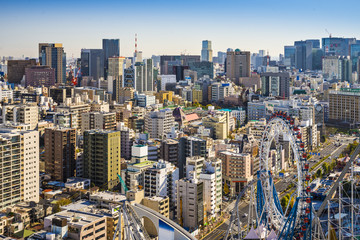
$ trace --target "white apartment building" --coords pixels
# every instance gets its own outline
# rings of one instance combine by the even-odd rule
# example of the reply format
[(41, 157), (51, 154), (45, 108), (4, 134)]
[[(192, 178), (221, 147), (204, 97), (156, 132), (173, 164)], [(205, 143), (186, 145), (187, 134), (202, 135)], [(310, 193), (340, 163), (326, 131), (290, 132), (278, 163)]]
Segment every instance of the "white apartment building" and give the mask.
[(0, 158), (2, 163), (2, 167), (1, 169), (3, 174), (0, 175), (0, 209), (13, 205), (22, 201), (32, 201), (39, 202), (39, 135), (38, 131), (20, 131), (16, 129), (6, 128), (2, 128), (0, 131), (0, 147), (1, 151)]
[(9, 121), (11, 122), (20, 123), (30, 124), (32, 130), (36, 128), (39, 118), (38, 106), (34, 105), (8, 105), (3, 107), (2, 112), (2, 117), (3, 123), (5, 123)]
[(55, 113), (53, 117), (53, 121), (55, 126), (59, 126), (61, 128), (78, 128), (77, 122), (78, 120), (77, 113), (63, 112), (61, 113)]
[(175, 215), (176, 205), (176, 183), (179, 179), (179, 169), (171, 163), (164, 161), (160, 159), (159, 161), (153, 164), (153, 167), (146, 169), (144, 173), (144, 187), (145, 197), (150, 197), (154, 196), (163, 197), (169, 197), (169, 201), (170, 215), (173, 216)]
[(175, 118), (174, 118), (171, 110), (169, 109), (162, 109), (162, 110), (150, 112), (146, 114), (145, 119), (145, 129), (149, 134), (150, 138), (158, 138), (162, 139), (167, 134), (165, 133), (171, 132), (172, 127), (176, 126), (175, 125)]

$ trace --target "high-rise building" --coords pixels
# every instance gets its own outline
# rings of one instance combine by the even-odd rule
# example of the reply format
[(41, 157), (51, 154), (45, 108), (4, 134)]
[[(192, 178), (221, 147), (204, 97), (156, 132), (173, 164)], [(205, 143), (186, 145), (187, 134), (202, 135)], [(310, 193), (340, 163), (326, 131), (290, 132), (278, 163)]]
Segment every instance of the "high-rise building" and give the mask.
[(350, 58), (351, 57), (330, 56), (325, 56), (322, 60), (322, 69), (324, 77), (325, 78), (329, 80), (336, 80), (352, 82), (352, 64)]
[(104, 58), (104, 53), (103, 49), (82, 49), (81, 52), (81, 66), (82, 76), (89, 76), (93, 78), (93, 80), (97, 81), (101, 78), (104, 78), (104, 65), (105, 67)]
[(222, 201), (222, 168), (220, 159), (213, 158), (205, 160), (205, 158), (200, 156), (194, 156), (186, 158), (186, 178), (188, 179), (195, 178), (200, 181), (204, 182), (204, 208), (207, 214), (209, 215), (208, 218), (215, 217), (215, 213), (219, 212), (221, 207)]
[(212, 137), (215, 139), (226, 139), (228, 136), (230, 131), (231, 121), (232, 121), (235, 125), (233, 117), (232, 120), (228, 111), (217, 111), (212, 114), (201, 119), (204, 127), (212, 129)]
[(132, 147), (135, 136), (135, 134), (134, 130), (127, 127), (124, 127), (120, 129), (121, 141), (121, 157), (125, 159), (126, 160), (130, 160), (132, 155), (131, 154), (131, 147)]
[(32, 59), (28, 60), (8, 60), (7, 68), (8, 78), (8, 82), (11, 83), (20, 84), (22, 79), (25, 74), (25, 69), (36, 65), (36, 59)]
[(194, 71), (197, 73), (197, 77), (200, 78), (206, 76), (207, 76), (212, 79), (214, 76), (214, 71), (213, 62), (205, 61), (201, 61), (203, 62), (191, 62), (189, 65), (190, 70)]
[(120, 131), (91, 130), (84, 132), (84, 152), (83, 156), (84, 166), (84, 170), (83, 177), (91, 179), (92, 183), (99, 187), (106, 189), (112, 189), (118, 186), (119, 182), (117, 174), (121, 174), (121, 146)]
[(48, 66), (54, 69), (55, 69), (56, 73), (55, 77), (56, 81), (56, 83), (65, 84), (66, 82), (66, 55), (63, 48), (62, 44), (58, 43), (39, 43), (39, 59), (40, 65)]
[(2, 173), (0, 176), (0, 209), (13, 205), (22, 201), (31, 202), (29, 201), (39, 202), (39, 131), (22, 131), (6, 128), (0, 128), (0, 148), (2, 155)]
[(181, 137), (179, 141), (179, 147), (178, 154), (179, 152), (179, 157), (177, 165), (179, 169), (180, 177), (182, 179), (185, 175), (186, 157), (199, 156), (206, 157), (206, 141), (202, 139), (193, 137)]
[(196, 178), (184, 178), (177, 181), (177, 218), (179, 223), (182, 227), (187, 228), (192, 231), (198, 228), (199, 226), (204, 224), (204, 198), (203, 200), (204, 185), (202, 181), (200, 181)]
[(320, 41), (316, 39), (309, 39), (311, 40), (299, 41), (295, 41), (294, 45), (296, 50), (295, 53), (295, 66), (296, 68), (305, 70), (307, 69), (312, 70), (313, 68), (313, 49), (320, 49)]
[(121, 95), (119, 94), (120, 88), (124, 87), (124, 81), (123, 77), (124, 71), (124, 66), (125, 58), (123, 57), (109, 57), (108, 60), (107, 80), (110, 82), (108, 82), (112, 87), (113, 99), (117, 101), (119, 101), (119, 99)]
[(82, 132), (93, 129), (111, 130), (115, 130), (116, 128), (116, 113), (114, 112), (88, 112), (86, 113), (82, 113)]
[(38, 106), (34, 105), (7, 105), (3, 107), (2, 112), (2, 119), (3, 123), (10, 122), (29, 124), (30, 124), (30, 128), (31, 130), (35, 129), (38, 123), (39, 117), (39, 113)]
[(178, 160), (179, 156), (179, 143), (177, 140), (173, 139), (166, 139), (161, 142), (160, 153), (160, 158), (164, 160), (174, 164), (177, 165)]
[(102, 39), (102, 48), (104, 55), (104, 64), (105, 68), (104, 72), (105, 74), (105, 78), (107, 78), (108, 70), (108, 59), (112, 57), (119, 57), (120, 55), (120, 39)]
[(116, 100), (119, 104), (123, 104), (127, 101), (134, 99), (135, 92), (134, 88), (130, 87), (122, 87), (124, 88), (120, 88), (116, 94), (117, 97)]
[(57, 181), (66, 182), (67, 178), (75, 176), (76, 162), (76, 129), (72, 128), (53, 128), (46, 128), (45, 131), (45, 171), (50, 174), (52, 179)]
[[(136, 190), (139, 188), (143, 188), (145, 183), (144, 182), (144, 171), (149, 168), (152, 167), (155, 162), (151, 161), (148, 160), (148, 146), (142, 145), (133, 145), (132, 148), (132, 153), (131, 162), (127, 164), (127, 169), (123, 169), (121, 172), (121, 176), (125, 183), (128, 189), (132, 190)], [(124, 190), (122, 187), (122, 192), (124, 192)]]
[(135, 71), (134, 78), (134, 85), (130, 87), (134, 87), (137, 92), (141, 93), (147, 91), (154, 91), (154, 73), (153, 68), (152, 59), (147, 59), (142, 62), (136, 62), (134, 67)]
[(26, 68), (25, 71), (25, 84), (26, 88), (27, 86), (40, 87), (38, 86), (50, 87), (55, 85), (55, 69), (45, 66), (31, 66), (33, 67)]
[(250, 71), (250, 52), (242, 51), (241, 52), (238, 48), (234, 51), (229, 51), (227, 52), (226, 65), (226, 76), (232, 80), (237, 82), (240, 77), (249, 77), (251, 72)]
[(163, 139), (167, 133), (171, 132), (171, 128), (175, 126), (175, 118), (173, 117), (172, 110), (168, 109), (163, 109), (159, 111), (153, 111), (146, 114), (145, 119), (145, 129), (149, 134), (150, 138), (158, 138)]
[(160, 56), (160, 74), (165, 75), (175, 75), (175, 73), (173, 67), (173, 66), (177, 66), (182, 65), (182, 61), (181, 56), (177, 55), (162, 55), (164, 56)]
[(290, 96), (290, 76), (288, 72), (274, 73), (271, 72), (261, 73), (261, 86), (262, 94), (265, 96), (271, 96), (276, 97), (289, 98)]
[(144, 171), (144, 189), (146, 197), (156, 196), (165, 197), (169, 197), (170, 203), (170, 211), (172, 212), (171, 216), (175, 216), (176, 204), (176, 181), (179, 180), (179, 171), (177, 167), (170, 163), (164, 161), (160, 159), (158, 162), (154, 163), (153, 167), (149, 168)]
[(338, 124), (344, 123), (357, 124), (357, 126), (360, 122), (360, 93), (358, 89), (347, 89), (342, 89), (339, 91), (329, 91), (329, 121)]
[(355, 43), (357, 44), (351, 44), (350, 49), (350, 55), (352, 63), (352, 72), (357, 71), (357, 67), (358, 61), (360, 54), (360, 43)]
[(284, 46), (284, 65), (287, 66), (291, 67), (295, 67), (295, 57), (296, 47), (294, 46)]
[(322, 38), (322, 49), (324, 53), (324, 56), (349, 56), (350, 54), (350, 48), (351, 44), (355, 44), (357, 39), (353, 38), (344, 38), (330, 37), (328, 38)]
[(213, 61), (212, 57), (213, 58), (212, 46), (211, 41), (207, 40), (203, 40), (202, 43), (201, 57), (201, 61), (211, 62)]
[(222, 164), (222, 175), (224, 184), (228, 184), (227, 185), (230, 191), (231, 196), (237, 196), (242, 190), (246, 186), (247, 182), (252, 181), (253, 171), (253, 165), (252, 160), (250, 154), (238, 153), (227, 151), (218, 152), (218, 156), (221, 160)]

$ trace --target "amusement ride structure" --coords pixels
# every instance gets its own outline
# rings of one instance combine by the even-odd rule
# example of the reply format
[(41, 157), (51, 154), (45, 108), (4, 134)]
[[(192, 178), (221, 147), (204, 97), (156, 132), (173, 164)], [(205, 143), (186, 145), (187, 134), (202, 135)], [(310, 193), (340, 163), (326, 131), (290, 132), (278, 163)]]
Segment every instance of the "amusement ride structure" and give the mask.
[[(334, 195), (336, 190), (340, 189), (339, 185), (360, 150), (360, 145), (357, 147), (337, 181), (331, 189), (329, 194), (316, 213), (314, 208), (310, 185), (312, 178), (310, 171), (310, 167), (300, 129), (296, 124), (296, 120), (285, 112), (278, 111), (271, 116), (263, 133), (259, 151), (259, 170), (257, 173), (257, 178), (249, 182), (238, 196), (234, 207), (231, 212), (231, 216), (228, 228), (224, 239), (265, 239), (269, 240), (282, 239), (301, 239), (305, 240), (316, 239), (340, 239), (342, 238), (329, 238), (330, 231), (324, 231), (323, 228), (332, 229), (328, 226), (333, 226), (328, 219), (321, 221), (320, 218), (326, 206), (330, 212), (330, 198)], [(275, 187), (275, 177), (288, 167), (293, 167), (296, 172), (293, 183), (295, 190), (292, 194), (285, 210), (281, 206), (278, 193)], [(271, 157), (271, 149), (275, 147), (279, 152), (281, 140), (289, 143), (292, 153), (292, 160), (288, 165), (277, 158)], [(244, 216), (239, 209), (239, 205), (247, 194), (250, 194), (249, 211), (247, 217), (247, 224), (245, 227), (241, 221)], [(355, 223), (351, 220), (352, 222), (348, 224), (347, 230), (352, 233), (351, 238), (346, 239), (355, 239), (354, 229)], [(354, 204), (354, 195), (351, 200), (346, 201), (353, 206), (348, 208), (359, 213), (359, 205)], [(338, 227), (341, 232), (342, 227)], [(345, 200), (339, 200), (340, 203)], [(341, 192), (339, 196), (341, 199)]]

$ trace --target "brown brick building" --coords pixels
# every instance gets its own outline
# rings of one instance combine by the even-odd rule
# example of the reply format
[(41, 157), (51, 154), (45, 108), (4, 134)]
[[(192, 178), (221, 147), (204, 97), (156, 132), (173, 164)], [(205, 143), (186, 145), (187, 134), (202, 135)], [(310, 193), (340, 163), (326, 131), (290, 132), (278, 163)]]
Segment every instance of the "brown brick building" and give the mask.
[(76, 129), (74, 128), (52, 128), (45, 128), (45, 167), (46, 173), (50, 174), (53, 180), (65, 182), (67, 178), (74, 176), (76, 167)]

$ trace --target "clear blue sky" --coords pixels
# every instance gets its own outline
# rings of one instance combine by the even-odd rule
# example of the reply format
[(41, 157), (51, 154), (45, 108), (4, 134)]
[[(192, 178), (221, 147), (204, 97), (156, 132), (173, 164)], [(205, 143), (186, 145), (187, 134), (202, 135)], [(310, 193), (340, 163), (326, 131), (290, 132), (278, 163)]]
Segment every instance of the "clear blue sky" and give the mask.
[(0, 0), (0, 16), (1, 22), (0, 47), (0, 56), (11, 56), (19, 57), (23, 55), (37, 58), (38, 42), (57, 42), (63, 44), (68, 57), (79, 57), (81, 48), (101, 48), (101, 38), (120, 38), (121, 44), (121, 56), (131, 56), (134, 50), (134, 34), (138, 33), (138, 49), (143, 51), (144, 56), (167, 54), (178, 54), (186, 50), (186, 54), (200, 54), (201, 48), (201, 41), (207, 39), (212, 41), (214, 55), (219, 51), (224, 51), (229, 47), (256, 52), (260, 49), (268, 50), (271, 56), (276, 56), (283, 51), (283, 45), (292, 45), (295, 40), (326, 37), (325, 28), (335, 36), (360, 38), (358, 12), (360, 5), (360, 0), (346, 0), (342, 1), (326, 0), (220, 0), (216, 1), (192, 0), (175, 1), (171, 0), (103, 0), (99, 1), (85, 0), (72, 1), (64, 0)]

